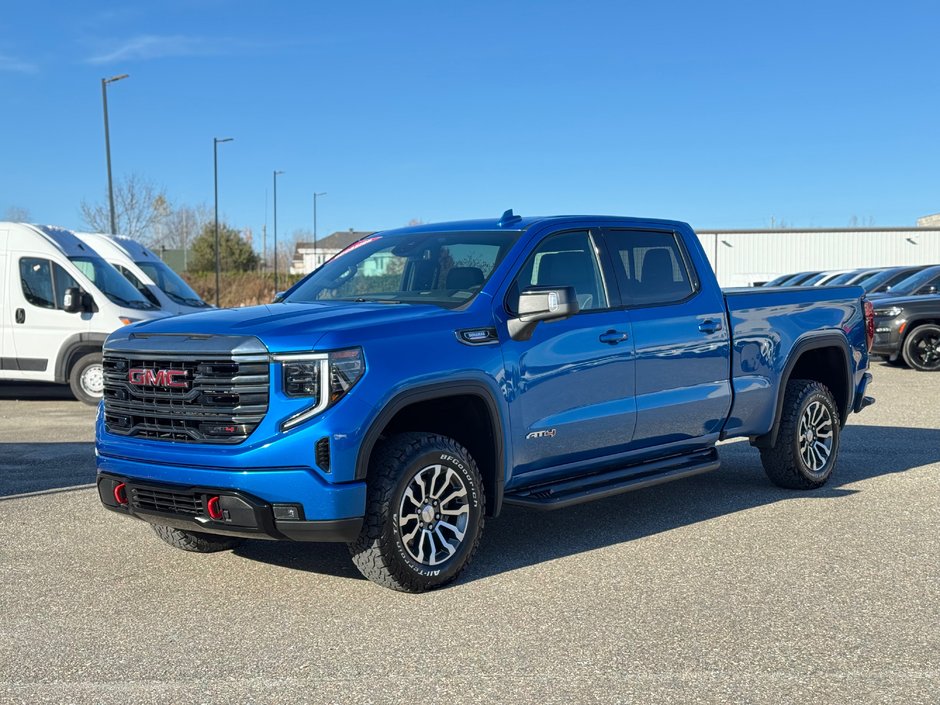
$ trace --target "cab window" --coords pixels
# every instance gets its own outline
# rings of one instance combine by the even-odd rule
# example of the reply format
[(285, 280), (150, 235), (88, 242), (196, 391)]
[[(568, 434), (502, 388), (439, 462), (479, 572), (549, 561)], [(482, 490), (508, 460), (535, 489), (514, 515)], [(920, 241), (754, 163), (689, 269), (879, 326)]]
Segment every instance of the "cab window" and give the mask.
[(22, 290), (28, 303), (41, 308), (54, 309), (64, 309), (64, 297), (66, 289), (78, 286), (77, 282), (60, 266), (46, 259), (34, 258), (21, 258), (19, 264)]
[(623, 230), (608, 230), (606, 236), (620, 283), (624, 305), (653, 305), (679, 302), (689, 297), (695, 290), (697, 286), (684, 253), (675, 233), (667, 232)]
[(590, 233), (586, 231), (577, 231), (557, 234), (546, 238), (530, 256), (511, 286), (505, 303), (511, 314), (517, 314), (519, 295), (525, 288), (538, 286), (574, 287), (581, 311), (585, 311), (609, 308), (607, 289), (598, 257), (598, 250)]

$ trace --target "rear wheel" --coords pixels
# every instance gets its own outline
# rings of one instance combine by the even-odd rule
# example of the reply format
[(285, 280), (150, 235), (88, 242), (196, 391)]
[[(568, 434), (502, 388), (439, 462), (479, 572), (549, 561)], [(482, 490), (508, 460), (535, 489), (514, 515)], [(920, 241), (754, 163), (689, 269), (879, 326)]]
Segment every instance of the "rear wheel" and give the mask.
[(452, 439), (435, 434), (403, 433), (390, 438), (375, 449), (370, 467), (366, 516), (361, 535), (349, 547), (354, 563), (364, 576), (379, 584), (396, 590), (415, 593), (440, 587), (453, 581), (469, 563), (479, 544), (483, 525), (484, 495), (479, 470), (468, 451)]
[(908, 334), (903, 347), (903, 357), (905, 362), (915, 370), (924, 371), (940, 371), (940, 326), (933, 324), (925, 324), (915, 328)]
[(209, 553), (233, 549), (242, 544), (244, 539), (236, 537), (228, 537), (205, 533), (182, 530), (162, 525), (153, 524), (152, 527), (157, 536), (173, 547), (190, 552)]
[(69, 375), (69, 383), (72, 393), (79, 401), (91, 405), (97, 405), (102, 398), (104, 382), (102, 362), (102, 355), (98, 353), (89, 353), (78, 359), (71, 369)]
[(789, 381), (786, 387), (781, 419), (775, 446), (760, 450), (761, 460), (766, 473), (773, 482), (782, 487), (794, 489), (812, 489), (820, 487), (826, 483), (830, 476), (838, 455), (840, 435), (839, 412), (831, 393), (825, 385), (815, 381), (798, 379)]

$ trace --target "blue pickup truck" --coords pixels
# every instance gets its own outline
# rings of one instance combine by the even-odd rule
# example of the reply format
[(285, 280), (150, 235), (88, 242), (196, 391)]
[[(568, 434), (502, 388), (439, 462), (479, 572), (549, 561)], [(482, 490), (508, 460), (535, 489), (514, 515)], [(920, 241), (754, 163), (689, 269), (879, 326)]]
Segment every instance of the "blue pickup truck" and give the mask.
[(228, 549), (245, 539), (347, 542), (358, 570), (375, 582), (397, 590), (418, 592), (448, 584), (465, 568), (479, 544), (485, 517), (497, 515), (506, 503), (544, 509), (559, 508), (713, 470), (720, 465), (716, 443), (730, 437), (750, 438), (771, 481), (788, 488), (813, 489), (826, 483), (836, 463), (841, 430), (849, 414), (869, 405), (867, 366), (874, 332), (872, 309), (857, 286), (721, 291), (693, 229), (676, 221), (596, 216), (521, 217), (507, 211), (502, 218), (410, 227), (363, 237), (268, 305), (206, 312), (136, 324), (112, 334), (104, 346), (104, 397), (97, 422), (98, 491), (105, 508), (149, 522), (164, 541), (184, 550), (207, 552)]

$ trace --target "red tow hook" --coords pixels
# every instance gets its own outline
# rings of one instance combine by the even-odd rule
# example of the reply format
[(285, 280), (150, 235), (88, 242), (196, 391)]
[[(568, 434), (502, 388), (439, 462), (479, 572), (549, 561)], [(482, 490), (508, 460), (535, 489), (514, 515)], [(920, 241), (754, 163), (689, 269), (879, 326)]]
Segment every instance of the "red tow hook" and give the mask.
[(223, 520), (223, 512), (219, 505), (220, 498), (217, 496), (213, 496), (208, 499), (207, 504), (207, 511), (211, 519), (218, 521)]
[(122, 482), (114, 486), (113, 493), (114, 499), (118, 504), (123, 506), (128, 504), (128, 501), (126, 491), (126, 483)]

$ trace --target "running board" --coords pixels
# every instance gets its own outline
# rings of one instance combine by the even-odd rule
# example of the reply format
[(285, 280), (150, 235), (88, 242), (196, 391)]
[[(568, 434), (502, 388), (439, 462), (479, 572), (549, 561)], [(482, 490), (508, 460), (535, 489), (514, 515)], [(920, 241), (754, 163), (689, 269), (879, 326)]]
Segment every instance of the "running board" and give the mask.
[(717, 448), (659, 460), (634, 466), (525, 487), (505, 494), (504, 503), (545, 510), (562, 508), (652, 486), (718, 469), (720, 465)]

